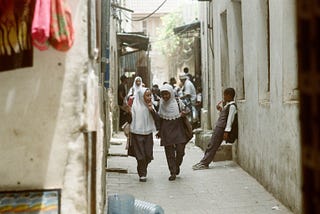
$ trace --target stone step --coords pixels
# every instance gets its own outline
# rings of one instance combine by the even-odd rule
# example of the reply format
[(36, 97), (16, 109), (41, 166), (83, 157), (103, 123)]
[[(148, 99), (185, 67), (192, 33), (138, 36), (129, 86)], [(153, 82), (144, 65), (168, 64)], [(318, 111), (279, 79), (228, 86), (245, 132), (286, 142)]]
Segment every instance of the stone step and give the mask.
[[(195, 145), (202, 149), (204, 152), (207, 147), (207, 146), (210, 141), (212, 134), (212, 130), (204, 130), (198, 129), (194, 131), (195, 137)], [(232, 144), (227, 143), (223, 142), (219, 148), (213, 160), (213, 162), (219, 161), (232, 160)]]

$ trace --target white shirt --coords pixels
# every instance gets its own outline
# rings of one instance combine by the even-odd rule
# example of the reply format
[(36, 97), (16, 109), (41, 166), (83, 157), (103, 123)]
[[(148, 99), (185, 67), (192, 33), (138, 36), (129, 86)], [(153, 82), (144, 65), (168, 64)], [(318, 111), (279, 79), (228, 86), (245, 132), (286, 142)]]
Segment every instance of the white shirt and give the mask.
[(191, 102), (194, 104), (196, 101), (196, 91), (194, 86), (190, 80), (188, 79), (187, 79), (184, 84), (183, 89), (183, 94), (186, 95), (188, 94), (191, 95)]
[(235, 101), (231, 101), (227, 103), (224, 107), (225, 108), (227, 108), (228, 105), (230, 105), (229, 112), (227, 120), (227, 123), (224, 131), (226, 132), (230, 132), (231, 131), (231, 127), (236, 113), (237, 113), (237, 109), (236, 109), (235, 105), (231, 105), (231, 104), (235, 103)]

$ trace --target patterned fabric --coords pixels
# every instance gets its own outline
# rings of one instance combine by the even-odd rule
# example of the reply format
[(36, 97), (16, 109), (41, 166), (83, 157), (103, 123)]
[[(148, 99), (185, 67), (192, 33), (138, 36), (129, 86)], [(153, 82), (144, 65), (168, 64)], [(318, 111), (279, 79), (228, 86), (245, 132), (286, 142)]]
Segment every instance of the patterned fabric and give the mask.
[(72, 46), (74, 41), (74, 28), (73, 30), (71, 11), (67, 5), (65, 0), (51, 0), (51, 11), (50, 36), (49, 41), (52, 46), (56, 49), (60, 51), (65, 51), (69, 50)]

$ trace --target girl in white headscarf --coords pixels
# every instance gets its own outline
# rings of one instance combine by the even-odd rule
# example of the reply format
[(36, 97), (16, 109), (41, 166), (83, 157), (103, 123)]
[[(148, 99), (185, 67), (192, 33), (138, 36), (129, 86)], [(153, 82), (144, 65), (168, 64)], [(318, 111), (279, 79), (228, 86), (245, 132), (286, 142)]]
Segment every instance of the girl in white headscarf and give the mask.
[(181, 116), (185, 116), (186, 113), (184, 104), (180, 100), (176, 100), (174, 93), (173, 87), (168, 84), (164, 84), (160, 89), (160, 93), (161, 95), (159, 111), (158, 111), (160, 118), (160, 128), (157, 136), (161, 138), (161, 146), (164, 146), (168, 166), (170, 173), (169, 180), (172, 181), (176, 179), (176, 175), (180, 174), (180, 167), (182, 163), (185, 152), (185, 146), (188, 140), (185, 134), (184, 125)]
[(143, 86), (142, 79), (140, 76), (136, 76), (134, 80), (133, 85), (129, 90), (128, 95), (127, 93), (126, 99), (127, 105), (131, 107), (132, 106), (135, 95)]
[(152, 104), (151, 99), (151, 90), (143, 87), (136, 92), (131, 111), (132, 119), (130, 126), (130, 145), (128, 150), (128, 154), (135, 157), (137, 161), (137, 169), (139, 177), (141, 182), (146, 182), (147, 168), (148, 164), (153, 160), (153, 132), (156, 131), (155, 119), (153, 118), (157, 116)]
[(142, 78), (140, 76), (136, 76), (138, 77), (134, 77), (136, 78), (134, 79), (132, 87), (130, 88), (128, 93), (127, 96), (127, 101), (130, 97), (134, 97), (135, 93), (140, 90), (143, 86)]

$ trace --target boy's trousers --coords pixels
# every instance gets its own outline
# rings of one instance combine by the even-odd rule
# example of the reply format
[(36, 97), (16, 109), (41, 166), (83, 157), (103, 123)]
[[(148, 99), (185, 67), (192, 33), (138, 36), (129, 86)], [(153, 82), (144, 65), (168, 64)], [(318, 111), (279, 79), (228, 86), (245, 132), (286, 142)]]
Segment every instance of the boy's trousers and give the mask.
[(208, 166), (213, 160), (215, 155), (223, 140), (224, 130), (224, 128), (216, 126), (214, 130), (209, 143), (205, 152), (205, 154), (201, 161), (200, 162), (205, 165)]

